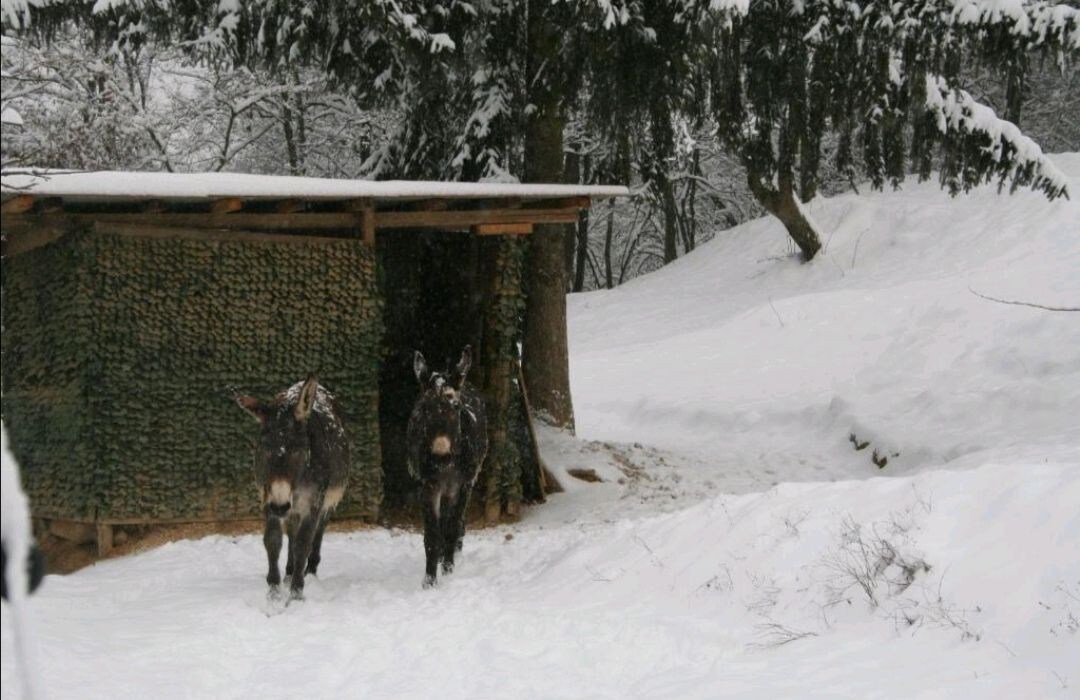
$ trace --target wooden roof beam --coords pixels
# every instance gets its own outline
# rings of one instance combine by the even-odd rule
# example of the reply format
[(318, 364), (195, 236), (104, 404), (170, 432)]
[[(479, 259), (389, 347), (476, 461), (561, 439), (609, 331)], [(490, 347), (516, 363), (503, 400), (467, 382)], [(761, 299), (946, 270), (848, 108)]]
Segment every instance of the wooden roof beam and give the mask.
[(377, 211), (375, 215), (377, 228), (468, 228), (474, 225), (491, 223), (506, 224), (528, 223), (532, 224), (551, 223), (572, 223), (578, 220), (577, 210), (569, 209), (479, 209), (460, 211), (419, 212)]
[(287, 214), (300, 212), (305, 210), (307, 205), (305, 201), (298, 199), (288, 199), (279, 201), (274, 204), (274, 212), (282, 214)]
[(428, 198), (430, 199), (413, 200), (405, 203), (405, 210), (412, 211), (444, 211), (450, 208), (451, 199), (443, 198)]
[(56, 214), (64, 211), (64, 204), (62, 198), (58, 197), (49, 197), (45, 198), (39, 198), (35, 200), (34, 213), (41, 214)]
[(511, 235), (520, 235), (531, 234), (533, 230), (533, 224), (529, 223), (491, 223), (489, 224), (478, 224), (471, 227), (472, 233), (476, 235), (498, 235), (502, 234)]
[(579, 196), (575, 197), (571, 197), (537, 200), (529, 202), (530, 207), (558, 209), (587, 209), (590, 205), (590, 198), (585, 196)]
[[(490, 209), (435, 211), (377, 211), (371, 208), (348, 212), (261, 213), (240, 211), (233, 213), (221, 214), (205, 212), (124, 213), (102, 212), (66, 212), (49, 217), (79, 224), (102, 222), (202, 228), (282, 230), (293, 229), (363, 229), (365, 212), (373, 221), (373, 228), (382, 229), (425, 228), (467, 229), (480, 224), (548, 224), (573, 223), (578, 220), (578, 211), (573, 209)], [(26, 214), (17, 214), (5, 217), (5, 224), (15, 225)]]
[(344, 211), (355, 212), (360, 212), (369, 209), (375, 209), (375, 202), (369, 198), (356, 198), (358, 199), (347, 200), (342, 203), (342, 208)]
[(215, 200), (211, 203), (209, 209), (210, 213), (215, 214), (226, 214), (240, 211), (243, 207), (243, 200), (237, 197), (232, 197)]
[(7, 214), (19, 214), (27, 212), (33, 208), (35, 201), (34, 196), (23, 194), (9, 198), (0, 205), (0, 213)]

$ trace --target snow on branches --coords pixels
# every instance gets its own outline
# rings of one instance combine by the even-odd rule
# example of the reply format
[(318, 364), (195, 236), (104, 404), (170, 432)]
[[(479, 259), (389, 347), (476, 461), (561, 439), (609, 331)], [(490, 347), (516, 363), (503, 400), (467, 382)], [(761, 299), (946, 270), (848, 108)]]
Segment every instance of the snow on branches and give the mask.
[[(1014, 124), (998, 117), (991, 108), (978, 102), (966, 91), (952, 87), (940, 76), (928, 74), (926, 78), (926, 106), (941, 134), (950, 136), (950, 141), (975, 141), (974, 148), (979, 154), (979, 160), (985, 161), (979, 169), (985, 172), (987, 181), (997, 174), (1002, 187), (1006, 179), (1011, 180), (1011, 190), (1025, 184), (1043, 192), (1051, 199), (1067, 194), (1067, 178), (1045, 155), (1040, 147)], [(954, 193), (962, 187), (957, 179), (947, 177), (944, 168), (942, 174), (945, 183)], [(975, 183), (966, 180), (962, 185), (965, 190)]]

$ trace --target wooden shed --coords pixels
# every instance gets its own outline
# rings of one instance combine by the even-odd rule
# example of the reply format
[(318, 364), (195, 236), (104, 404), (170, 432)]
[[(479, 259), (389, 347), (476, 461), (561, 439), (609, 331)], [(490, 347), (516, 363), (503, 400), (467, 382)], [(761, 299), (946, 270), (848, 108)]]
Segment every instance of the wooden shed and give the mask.
[(2, 180), (3, 284), (3, 415), (36, 517), (96, 523), (107, 538), (110, 525), (256, 518), (250, 443), (256, 428), (231, 401), (236, 388), (269, 396), (314, 370), (339, 401), (353, 446), (352, 474), (342, 513), (374, 520), (383, 506), (405, 504), (412, 489), (404, 464), (404, 428), (417, 388), (411, 370), (412, 352), (419, 348), (435, 365), (450, 361), (469, 342), (477, 350), (473, 376), (489, 404), (491, 449), (477, 490), (488, 519), (515, 515), (521, 502), (542, 496), (528, 440), (517, 361), (523, 306), (523, 238), (538, 224), (575, 222), (592, 199), (627, 195), (623, 187), (334, 180), (256, 175), (49, 171), (4, 173)]

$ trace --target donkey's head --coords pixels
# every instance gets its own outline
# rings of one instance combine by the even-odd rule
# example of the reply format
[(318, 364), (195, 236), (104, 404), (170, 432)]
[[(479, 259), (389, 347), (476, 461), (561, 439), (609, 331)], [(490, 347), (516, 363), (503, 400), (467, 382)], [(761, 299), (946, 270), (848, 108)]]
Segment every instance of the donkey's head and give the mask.
[(457, 365), (447, 372), (431, 372), (422, 354), (417, 351), (414, 357), (414, 372), (421, 387), (421, 393), (414, 408), (414, 414), (420, 418), (427, 444), (426, 449), (436, 457), (447, 458), (456, 453), (461, 433), (462, 412), (466, 410), (462, 395), (467, 375), (471, 365), (471, 346), (466, 346)]
[(311, 455), (310, 434), (308, 428), (308, 420), (316, 402), (318, 387), (317, 378), (312, 374), (308, 379), (277, 395), (273, 401), (265, 402), (247, 395), (236, 396), (237, 403), (261, 424), (261, 434), (255, 449), (256, 474), (264, 475), (262, 490), (263, 502), (268, 513), (282, 517), (289, 513), (293, 492), (298, 478), (309, 465)]

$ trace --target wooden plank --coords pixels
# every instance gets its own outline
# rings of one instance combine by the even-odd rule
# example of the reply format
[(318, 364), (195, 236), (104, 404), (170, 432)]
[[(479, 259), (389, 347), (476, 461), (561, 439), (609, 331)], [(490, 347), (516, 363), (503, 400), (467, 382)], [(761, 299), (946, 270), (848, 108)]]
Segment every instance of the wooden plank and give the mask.
[[(355, 231), (357, 225), (356, 212), (340, 212), (258, 213), (240, 212), (228, 214), (200, 213), (75, 213), (50, 216), (50, 223), (78, 226), (89, 226), (98, 223), (110, 223), (167, 227), (258, 230), (307, 230), (338, 229)], [(424, 211), (374, 211), (376, 229), (399, 228), (440, 228), (450, 230), (469, 230), (473, 225), (527, 223), (542, 224), (575, 223), (578, 219), (578, 211), (573, 209), (478, 209), (480, 210)], [(26, 214), (4, 217), (5, 230), (9, 222), (16, 226)]]
[(50, 244), (60, 239), (71, 230), (69, 226), (42, 223), (37, 226), (24, 226), (10, 227), (5, 221), (4, 233), (3, 257), (13, 257)]
[(356, 198), (358, 199), (347, 200), (342, 203), (342, 209), (345, 211), (357, 212), (374, 208), (374, 202), (369, 198)]
[[(104, 221), (120, 223), (146, 223), (152, 225), (221, 228), (270, 229), (354, 229), (356, 224), (355, 214), (347, 212), (281, 214), (257, 214), (242, 212), (228, 215), (188, 214), (167, 213), (148, 217), (137, 214), (78, 214), (73, 217), (91, 222)], [(467, 229), (474, 225), (488, 223), (575, 223), (578, 219), (577, 210), (544, 210), (519, 209), (499, 210), (492, 209), (469, 211), (415, 212), (374, 211), (375, 228), (456, 228)]]
[(306, 202), (298, 199), (287, 199), (276, 203), (274, 207), (274, 212), (286, 214), (298, 212), (304, 210), (306, 207)]
[(408, 210), (413, 211), (444, 211), (450, 208), (450, 200), (446, 198), (432, 198), (428, 199), (416, 200), (405, 203)]
[(590, 198), (586, 196), (579, 196), (575, 197), (569, 197), (530, 201), (530, 207), (541, 208), (566, 209), (587, 209), (590, 205)]
[(209, 210), (212, 214), (225, 214), (240, 211), (243, 207), (243, 201), (239, 198), (233, 197), (231, 198), (225, 198), (217, 200), (211, 203)]
[[(103, 518), (73, 517), (49, 511), (35, 511), (31, 514), (36, 518), (42, 518), (53, 521), (62, 520), (67, 522), (87, 524), (92, 530), (100, 523), (114, 526), (177, 525), (181, 524), (232, 523), (251, 523), (259, 525), (265, 522), (265, 516), (245, 515), (200, 515), (184, 517), (161, 518), (143, 517), (107, 517)], [(339, 509), (331, 520), (331, 528), (334, 522), (354, 520), (375, 523), (375, 516), (370, 513), (361, 515), (344, 512)]]
[(518, 209), (522, 207), (524, 203), (523, 199), (519, 197), (503, 197), (499, 198), (473, 199), (455, 200), (463, 205), (456, 208), (477, 210), (482, 209)]
[(101, 522), (96, 523), (97, 538), (97, 553), (99, 557), (107, 556), (113, 550), (113, 525)]
[(431, 212), (408, 212), (380, 211), (376, 212), (376, 228), (442, 228), (446, 229), (467, 228), (480, 224), (549, 223), (572, 223), (578, 220), (577, 210), (569, 209), (481, 209), (479, 210)]
[(43, 215), (49, 215), (58, 213), (63, 211), (63, 200), (59, 197), (48, 197), (36, 200), (34, 208), (35, 213)]
[(322, 245), (356, 240), (355, 234), (338, 236), (318, 236), (302, 234), (286, 234), (243, 231), (232, 229), (212, 229), (146, 225), (148, 224), (130, 224), (101, 221), (93, 223), (92, 229), (96, 233), (152, 238), (177, 239), (223, 242), (245, 242), (261, 244), (281, 244)]
[(240, 212), (231, 214), (187, 213), (166, 212), (161, 214), (119, 213), (82, 213), (66, 215), (69, 220), (85, 225), (92, 225), (99, 222), (123, 224), (189, 228), (264, 230), (295, 230), (356, 229), (356, 214), (347, 212), (317, 213), (254, 213)]
[(533, 224), (529, 223), (494, 223), (490, 224), (479, 224), (472, 226), (472, 232), (476, 235), (491, 235), (506, 234), (519, 235), (532, 233), (533, 229)]
[(33, 196), (24, 194), (12, 197), (3, 202), (0, 206), (0, 213), (7, 214), (18, 214), (26, 212), (33, 208), (35, 200)]
[(361, 230), (363, 242), (370, 247), (374, 248), (376, 241), (376, 219), (374, 209), (369, 207), (362, 210), (361, 215)]

